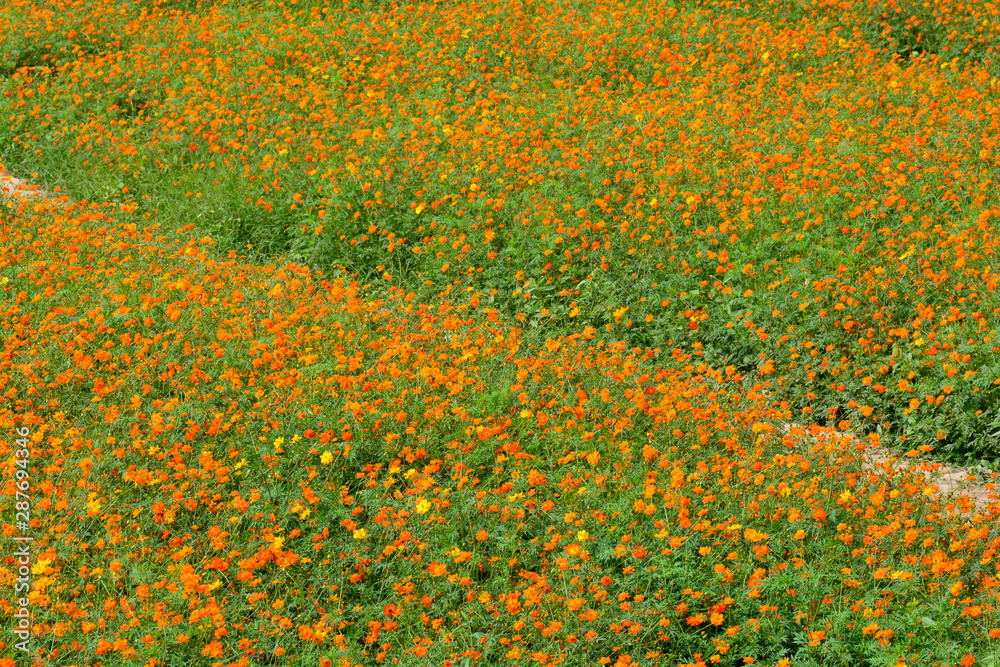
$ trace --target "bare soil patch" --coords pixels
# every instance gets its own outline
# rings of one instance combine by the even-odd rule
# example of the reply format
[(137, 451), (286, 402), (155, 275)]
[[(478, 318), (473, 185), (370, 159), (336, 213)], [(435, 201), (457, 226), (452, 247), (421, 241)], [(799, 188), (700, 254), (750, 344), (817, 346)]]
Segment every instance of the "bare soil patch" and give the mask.
[(1000, 504), (996, 487), (997, 473), (990, 473), (984, 469), (974, 470), (955, 465), (947, 465), (923, 455), (916, 449), (907, 452), (876, 442), (862, 440), (852, 433), (837, 431), (829, 427), (823, 428), (792, 423), (783, 423), (782, 432), (808, 446), (813, 454), (824, 454), (831, 463), (843, 464), (851, 460), (861, 459), (862, 471), (869, 474), (883, 476), (897, 487), (916, 485), (922, 495), (937, 501), (942, 511), (952, 515), (964, 515), (970, 517), (980, 514), (995, 518), (1000, 517)]

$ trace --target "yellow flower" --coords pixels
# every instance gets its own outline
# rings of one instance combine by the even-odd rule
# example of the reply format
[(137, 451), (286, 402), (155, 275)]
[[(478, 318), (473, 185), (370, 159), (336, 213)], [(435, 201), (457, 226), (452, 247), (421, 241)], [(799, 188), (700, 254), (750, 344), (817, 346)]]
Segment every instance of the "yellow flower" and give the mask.
[(367, 535), (366, 530), (363, 528), (353, 531), (353, 537), (360, 540), (365, 539)]
[(416, 510), (418, 514), (423, 514), (430, 510), (431, 504), (430, 502), (423, 498), (419, 498), (416, 503)]
[(41, 557), (35, 565), (31, 569), (32, 574), (37, 576), (42, 575), (51, 563), (52, 561), (45, 557)]
[(320, 458), (322, 464), (327, 465), (332, 461), (333, 457), (332, 453), (328, 451), (325, 451)]

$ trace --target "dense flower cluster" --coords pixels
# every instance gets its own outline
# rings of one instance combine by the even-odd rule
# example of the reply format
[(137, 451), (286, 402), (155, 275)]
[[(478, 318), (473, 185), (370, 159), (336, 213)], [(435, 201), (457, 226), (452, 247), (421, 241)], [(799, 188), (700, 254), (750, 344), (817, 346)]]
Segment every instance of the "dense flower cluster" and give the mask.
[[(939, 441), (943, 450), (997, 457), (992, 431), (984, 429), (997, 399), (995, 268), (997, 79), (989, 73), (997, 24), (990, 13), (949, 3), (926, 11), (890, 3), (779, 3), (760, 13), (730, 2), (704, 7), (645, 3), (492, 2), (350, 7), (322, 3), (262, 3), (251, 10), (224, 2), (187, 9), (176, 3), (21, 3), (0, 13), (0, 27), (20, 38), (5, 49), (9, 75), (3, 139), (32, 171), (75, 187), (77, 197), (113, 201), (181, 223), (193, 220), (226, 247), (284, 254), (308, 266), (344, 267), (364, 284), (400, 284), (424, 297), (463, 294), (533, 328), (568, 334), (585, 328), (644, 347), (697, 349), (711, 365), (780, 374), (795, 409), (922, 441)], [(923, 50), (900, 54), (890, 23), (903, 18)]]
[[(427, 4), (154, 0), (134, 3), (13, 0), (0, 9), (0, 139), (9, 168), (72, 192), (75, 204), (12, 198), (0, 207), (0, 429), (30, 428), (34, 547), (31, 601), (35, 656), (50, 665), (448, 664), (687, 665), (967, 664), (994, 658), (999, 638), (996, 503), (980, 512), (966, 499), (941, 499), (919, 474), (877, 475), (862, 468), (859, 449), (835, 431), (820, 445), (776, 425), (804, 414), (863, 429), (868, 447), (889, 436), (912, 446), (996, 455), (996, 265), (998, 81), (988, 73), (1000, 20), (980, 8), (950, 1), (928, 9), (891, 2), (676, 3), (527, 0)], [(0, 439), (3, 498), (15, 498), (13, 441)], [(5, 584), (0, 606), (9, 618), (18, 602)], [(0, 581), (15, 581), (14, 559), (3, 556)], [(1, 637), (0, 667), (13, 665), (8, 635)], [(5, 540), (18, 532), (4, 511)]]

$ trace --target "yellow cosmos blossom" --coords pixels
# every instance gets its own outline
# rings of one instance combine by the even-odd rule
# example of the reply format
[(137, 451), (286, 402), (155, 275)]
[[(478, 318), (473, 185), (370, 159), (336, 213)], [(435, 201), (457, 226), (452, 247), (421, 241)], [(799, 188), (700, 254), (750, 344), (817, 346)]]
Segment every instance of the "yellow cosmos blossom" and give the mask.
[(39, 559), (31, 569), (32, 574), (37, 576), (42, 575), (49, 566), (51, 564), (52, 560), (45, 557), (40, 557)]

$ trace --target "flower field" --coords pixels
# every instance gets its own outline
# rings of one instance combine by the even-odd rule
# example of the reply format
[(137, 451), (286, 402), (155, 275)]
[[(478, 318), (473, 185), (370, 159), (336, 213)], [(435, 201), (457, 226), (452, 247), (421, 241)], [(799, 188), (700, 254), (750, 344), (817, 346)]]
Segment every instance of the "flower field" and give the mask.
[[(874, 474), (862, 468), (864, 448), (882, 443), (971, 464), (988, 476), (1000, 465), (998, 169), (1000, 11), (990, 3), (796, 0), (763, 2), (536, 0), (402, 4), (375, 0), (10, 2), (0, 9), (0, 163), (9, 171), (70, 195), (66, 202), (14, 197), (0, 203), (0, 453), (3, 464), (0, 667), (28, 665), (447, 665), (1000, 665), (999, 502), (980, 512), (968, 499), (943, 499), (918, 474)], [(780, 427), (791, 419), (832, 434), (825, 445)], [(30, 638), (15, 634), (23, 608), (30, 610)], [(16, 553), (31, 538), (28, 565)]]

